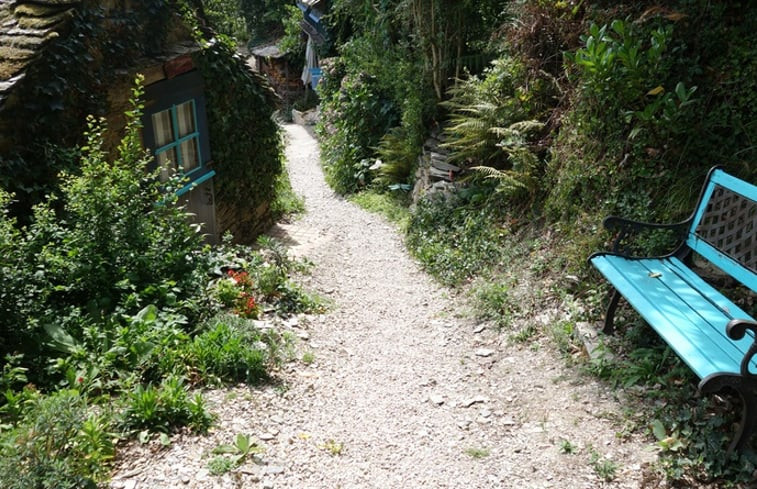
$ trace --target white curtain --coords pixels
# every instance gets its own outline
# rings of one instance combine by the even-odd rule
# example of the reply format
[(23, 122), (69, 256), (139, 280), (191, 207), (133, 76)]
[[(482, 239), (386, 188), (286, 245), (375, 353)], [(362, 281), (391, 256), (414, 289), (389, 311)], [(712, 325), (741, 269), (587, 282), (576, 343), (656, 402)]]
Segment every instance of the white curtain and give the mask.
[(309, 85), (312, 79), (311, 68), (318, 68), (318, 63), (316, 53), (314, 48), (314, 44), (311, 37), (308, 35), (308, 40), (306, 45), (305, 62), (301, 78), (305, 86)]

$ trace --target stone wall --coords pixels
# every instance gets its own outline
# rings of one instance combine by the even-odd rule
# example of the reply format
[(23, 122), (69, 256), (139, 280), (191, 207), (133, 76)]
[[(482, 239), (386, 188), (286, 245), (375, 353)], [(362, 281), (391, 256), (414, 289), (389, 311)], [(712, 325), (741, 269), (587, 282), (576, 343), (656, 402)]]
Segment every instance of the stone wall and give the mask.
[(419, 159), (415, 176), (416, 180), (412, 193), (412, 203), (416, 203), (421, 199), (432, 194), (439, 193), (446, 195), (453, 193), (460, 187), (458, 180), (461, 172), (460, 168), (447, 162), (448, 152), (442, 146), (444, 137), (436, 131), (425, 142)]

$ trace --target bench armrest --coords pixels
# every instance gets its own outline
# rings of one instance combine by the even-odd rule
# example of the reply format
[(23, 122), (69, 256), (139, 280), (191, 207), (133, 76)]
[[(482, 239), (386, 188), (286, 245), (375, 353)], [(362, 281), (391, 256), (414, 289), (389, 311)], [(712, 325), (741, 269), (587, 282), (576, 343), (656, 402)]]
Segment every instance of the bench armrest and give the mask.
[(687, 231), (691, 223), (690, 219), (679, 223), (665, 224), (651, 223), (638, 221), (616, 216), (609, 216), (603, 220), (603, 227), (610, 231), (618, 231), (612, 245), (612, 252), (621, 255), (627, 255), (627, 243), (629, 239), (645, 231), (669, 231), (674, 234), (679, 243), (685, 240)]
[(729, 322), (726, 327), (726, 334), (732, 339), (737, 340), (741, 340), (749, 329), (752, 333), (753, 343), (747, 351), (744, 356), (741, 363), (741, 373), (742, 377), (753, 377), (756, 375), (750, 372), (749, 367), (753, 357), (757, 354), (757, 322), (745, 319), (734, 319)]

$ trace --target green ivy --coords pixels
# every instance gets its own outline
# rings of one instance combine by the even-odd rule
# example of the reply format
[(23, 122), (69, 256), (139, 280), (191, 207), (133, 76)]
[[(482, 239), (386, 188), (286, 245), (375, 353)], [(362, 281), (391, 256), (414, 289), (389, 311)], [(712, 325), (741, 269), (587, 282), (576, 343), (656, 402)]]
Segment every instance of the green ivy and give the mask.
[[(230, 230), (239, 240), (248, 241), (270, 224), (273, 217), (264, 208), (274, 200), (277, 176), (282, 172), (283, 145), (279, 128), (272, 117), (275, 109), (275, 95), (263, 79), (249, 70), (242, 59), (234, 53), (231, 45), (221, 40), (207, 44), (203, 50), (195, 55), (195, 61), (205, 80), (205, 91), (208, 104), (208, 118), (214, 165), (217, 175), (214, 181), (218, 206), (231, 208), (234, 221), (222, 222), (223, 231)], [(258, 210), (263, 209), (262, 215)]]
[(0, 114), (4, 121), (21, 121), (25, 123), (4, 125), (0, 146), (0, 186), (15, 194), (13, 213), (24, 218), (28, 217), (32, 206), (57, 190), (59, 172), (76, 169), (76, 158), (65, 157), (66, 152), (82, 144), (87, 115), (106, 116), (108, 89), (119, 79), (134, 60), (160, 51), (171, 23), (177, 20), (172, 1), (165, 0), (142, 0), (139, 7), (120, 12), (114, 21), (99, 1), (87, 0), (73, 10), (73, 17), (55, 40), (51, 41), (27, 70), (24, 78), (15, 85), (12, 98), (5, 102)]

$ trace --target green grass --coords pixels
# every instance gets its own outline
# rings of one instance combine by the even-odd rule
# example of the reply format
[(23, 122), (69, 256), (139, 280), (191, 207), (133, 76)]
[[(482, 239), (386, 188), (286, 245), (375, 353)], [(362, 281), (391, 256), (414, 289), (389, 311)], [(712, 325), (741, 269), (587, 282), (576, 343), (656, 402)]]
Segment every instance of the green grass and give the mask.
[(488, 457), (490, 454), (490, 450), (487, 448), (482, 448), (470, 447), (463, 452), (470, 457), (474, 459), (482, 459)]
[(405, 196), (388, 193), (383, 193), (373, 190), (369, 190), (349, 196), (349, 200), (370, 212), (380, 214), (386, 218), (391, 222), (396, 223), (402, 232), (406, 231), (410, 223), (411, 214), (407, 205)]
[(618, 469), (618, 465), (615, 461), (603, 456), (593, 449), (591, 449), (589, 464), (592, 466), (596, 475), (607, 482), (613, 481), (616, 477)]
[(291, 185), (287, 169), (285, 167), (277, 177), (275, 183), (275, 198), (271, 204), (271, 210), (273, 215), (277, 218), (284, 216), (292, 216), (302, 214), (305, 210), (305, 206), (304, 199), (293, 191)]

